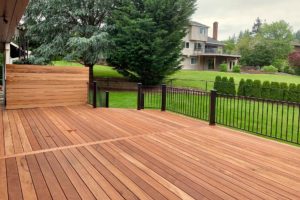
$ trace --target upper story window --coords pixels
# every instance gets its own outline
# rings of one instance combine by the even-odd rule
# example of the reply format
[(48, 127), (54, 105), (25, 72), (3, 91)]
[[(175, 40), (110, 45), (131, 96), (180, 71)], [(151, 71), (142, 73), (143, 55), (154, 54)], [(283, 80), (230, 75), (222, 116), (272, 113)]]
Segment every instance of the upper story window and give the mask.
[(200, 34), (205, 35), (206, 35), (206, 28), (202, 27), (200, 27)]
[(195, 43), (194, 50), (202, 50), (202, 44), (200, 43)]
[(190, 45), (189, 42), (186, 42), (185, 44), (185, 48), (189, 48)]

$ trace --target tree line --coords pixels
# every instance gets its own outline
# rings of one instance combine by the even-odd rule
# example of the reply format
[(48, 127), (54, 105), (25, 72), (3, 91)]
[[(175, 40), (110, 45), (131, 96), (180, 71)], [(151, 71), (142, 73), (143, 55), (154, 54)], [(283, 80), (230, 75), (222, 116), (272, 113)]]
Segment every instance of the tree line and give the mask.
[(30, 2), (29, 6), (25, 15), (24, 22), (27, 31), (26, 34), (30, 41), (30, 45), (35, 56), (31, 63), (48, 63), (56, 59), (64, 59), (76, 61), (90, 68), (90, 79), (93, 79), (93, 66), (98, 63), (104, 60), (121, 74), (134, 80), (140, 81), (144, 84), (150, 85), (160, 83), (166, 76), (171, 74), (180, 69), (182, 44), (182, 39), (186, 34), (187, 29), (191, 15), (194, 13), (196, 0), (85, 0), (36, 0)]

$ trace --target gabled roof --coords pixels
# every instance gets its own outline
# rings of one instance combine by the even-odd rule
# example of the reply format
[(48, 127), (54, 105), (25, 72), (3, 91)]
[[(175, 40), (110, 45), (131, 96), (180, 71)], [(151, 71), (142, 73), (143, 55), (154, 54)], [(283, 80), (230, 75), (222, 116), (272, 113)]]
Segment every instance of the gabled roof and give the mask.
[(198, 22), (192, 21), (190, 21), (190, 25), (195, 26), (204, 27), (209, 28), (209, 26), (203, 24)]
[(298, 42), (299, 41), (296, 41), (292, 42), (292, 45), (296, 47), (300, 47), (300, 41)]
[(206, 43), (209, 44), (214, 44), (222, 46), (224, 46), (224, 43), (214, 39), (210, 37), (208, 37), (208, 39)]

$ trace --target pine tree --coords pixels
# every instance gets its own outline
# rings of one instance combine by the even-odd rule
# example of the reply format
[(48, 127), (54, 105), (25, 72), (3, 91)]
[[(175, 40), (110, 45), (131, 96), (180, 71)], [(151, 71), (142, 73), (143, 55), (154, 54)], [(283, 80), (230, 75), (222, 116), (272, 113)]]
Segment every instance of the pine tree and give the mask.
[(245, 80), (243, 79), (241, 79), (239, 84), (238, 91), (238, 96), (245, 96)]

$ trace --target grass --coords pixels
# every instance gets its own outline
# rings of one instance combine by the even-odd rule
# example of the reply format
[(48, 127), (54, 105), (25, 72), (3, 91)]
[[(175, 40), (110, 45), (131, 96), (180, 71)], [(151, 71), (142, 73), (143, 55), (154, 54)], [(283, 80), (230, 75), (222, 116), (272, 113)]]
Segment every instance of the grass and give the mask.
[[(173, 86), (179, 87), (196, 88), (205, 90), (205, 89), (209, 90), (213, 88), (213, 82), (216, 76), (225, 76), (234, 78), (236, 84), (238, 84), (241, 79), (249, 79), (265, 81), (270, 81), (291, 83), (300, 84), (300, 77), (292, 75), (284, 74), (242, 74), (225, 72), (207, 71), (182, 70), (170, 76), (166, 79), (175, 79), (173, 82), (167, 81), (170, 85), (172, 83)], [(117, 72), (112, 68), (107, 66), (96, 65), (94, 71), (95, 77), (121, 78), (123, 76)], [(57, 66), (82, 66), (81, 64), (64, 61), (54, 61), (53, 64)], [(207, 83), (206, 86), (206, 81), (212, 81)]]
[[(97, 77), (106, 77), (117, 78), (121, 78), (124, 77), (112, 68), (112, 67), (100, 65), (95, 65), (94, 70), (94, 76)], [(78, 67), (82, 67), (84, 66), (78, 63), (71, 62), (65, 61), (54, 61), (51, 63), (55, 66), (69, 66)]]
[[(300, 109), (296, 106), (289, 106), (280, 104), (263, 102), (241, 99), (225, 98), (218, 97), (216, 108), (216, 119), (218, 124), (256, 134), (266, 137), (285, 141), (296, 144), (300, 144), (300, 120)], [(208, 121), (209, 111), (209, 96), (205, 95), (199, 95), (182, 93), (172, 94), (169, 93), (167, 97), (167, 110), (199, 119)], [(137, 106), (137, 92), (110, 92), (110, 107), (117, 108), (131, 108), (135, 109)], [(161, 93), (155, 93), (149, 94), (145, 93), (145, 109), (160, 109)]]

